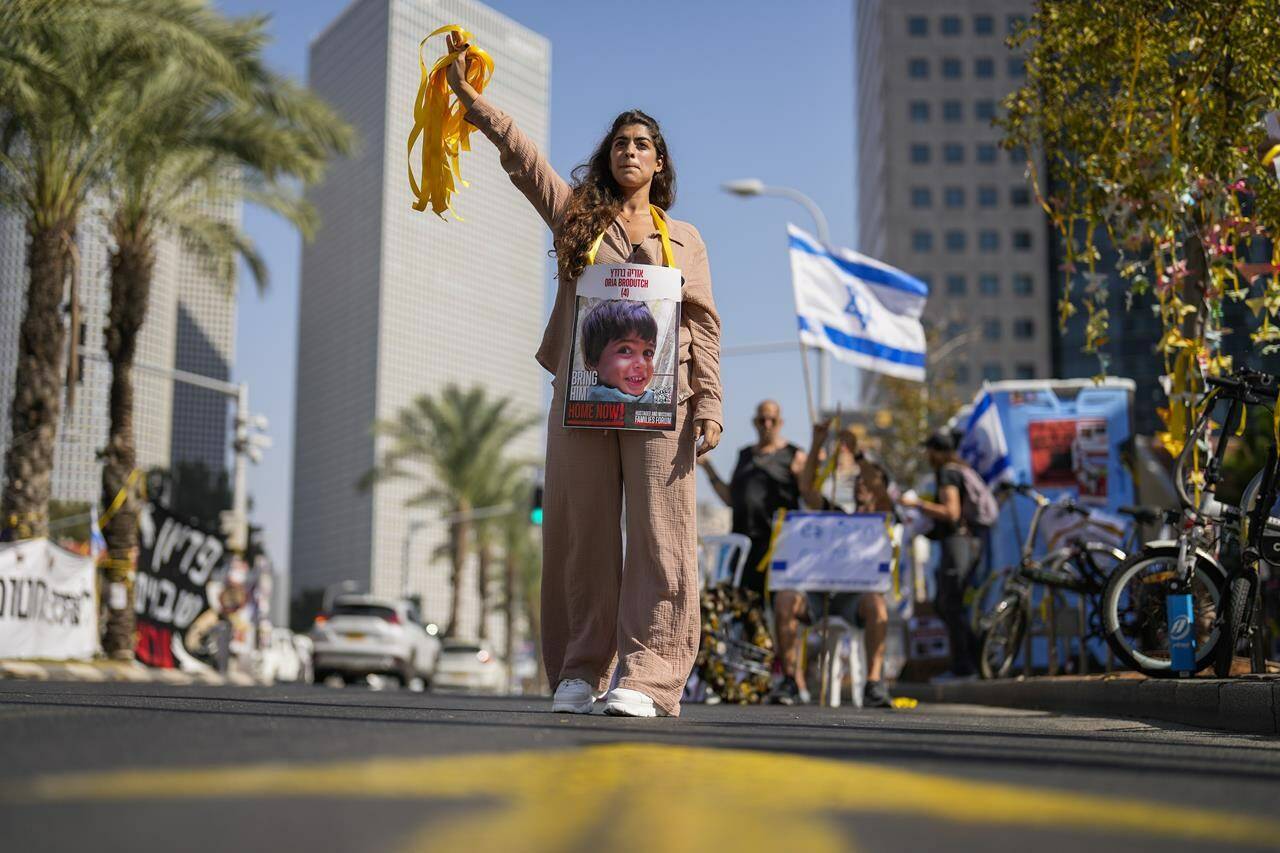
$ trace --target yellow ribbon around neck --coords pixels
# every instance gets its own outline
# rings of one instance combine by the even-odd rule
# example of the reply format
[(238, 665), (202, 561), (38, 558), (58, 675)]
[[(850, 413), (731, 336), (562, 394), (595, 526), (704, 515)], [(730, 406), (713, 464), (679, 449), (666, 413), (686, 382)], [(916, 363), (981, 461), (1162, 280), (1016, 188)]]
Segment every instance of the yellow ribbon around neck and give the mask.
[[(655, 227), (660, 235), (663, 253), (664, 266), (675, 268), (673, 249), (672, 250), (667, 226), (657, 207), (651, 204), (649, 210)], [(605, 235), (602, 231), (593, 242), (587, 254), (587, 262), (589, 266), (595, 264), (598, 251)]]
[[(413, 209), (422, 212), (429, 204), (438, 217), (452, 210), (452, 195), (456, 191), (455, 178), (462, 187), (469, 186), (461, 176), (459, 157), (461, 151), (470, 151), (469, 137), (474, 128), (465, 121), (465, 109), (451, 91), (446, 76), (448, 67), (461, 56), (467, 57), (465, 79), (480, 94), (493, 76), (494, 64), (490, 54), (470, 43), (473, 35), (456, 25), (447, 25), (439, 28), (421, 41), (419, 48), (420, 82), (413, 109), (414, 125), (407, 142), (409, 183), (414, 198)], [(447, 52), (429, 70), (422, 55), (427, 39), (449, 32), (457, 33), (466, 45), (465, 49)], [(421, 156), (421, 183), (414, 177), (414, 147), (420, 135), (422, 139)]]

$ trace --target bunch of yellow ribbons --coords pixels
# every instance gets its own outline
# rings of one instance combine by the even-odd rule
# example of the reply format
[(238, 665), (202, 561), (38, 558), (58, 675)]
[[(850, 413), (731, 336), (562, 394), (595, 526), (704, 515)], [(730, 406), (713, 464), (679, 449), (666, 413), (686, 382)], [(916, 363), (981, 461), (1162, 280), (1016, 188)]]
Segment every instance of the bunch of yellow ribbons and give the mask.
[[(422, 211), (429, 205), (438, 216), (452, 209), (451, 198), (456, 189), (455, 180), (464, 187), (468, 185), (461, 177), (459, 158), (461, 151), (470, 151), (469, 136), (473, 129), (464, 119), (465, 109), (452, 94), (446, 76), (446, 70), (460, 56), (466, 56), (466, 81), (478, 92), (482, 92), (492, 77), (494, 64), (489, 54), (471, 43), (472, 35), (457, 25), (447, 25), (439, 28), (421, 41), (419, 48), (420, 84), (414, 104), (414, 126), (408, 138), (409, 182), (414, 198), (413, 210)], [(464, 43), (463, 49), (449, 52), (438, 60), (429, 71), (423, 57), (423, 49), (428, 39), (449, 32), (457, 33)], [(421, 183), (414, 177), (414, 144), (422, 136), (421, 157)]]

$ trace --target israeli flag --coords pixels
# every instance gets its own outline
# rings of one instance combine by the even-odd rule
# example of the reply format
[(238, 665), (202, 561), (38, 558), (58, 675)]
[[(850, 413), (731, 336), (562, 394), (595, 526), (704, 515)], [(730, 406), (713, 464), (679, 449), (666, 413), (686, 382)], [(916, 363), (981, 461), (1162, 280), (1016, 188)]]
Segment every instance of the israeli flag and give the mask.
[(998, 408), (991, 393), (983, 390), (975, 401), (958, 449), (959, 456), (989, 484), (1013, 479), (1009, 449)]
[(902, 271), (852, 251), (837, 247), (827, 247), (805, 232), (789, 224), (790, 253), (800, 340), (804, 345), (825, 349), (841, 360), (866, 370), (917, 381), (925, 381), (926, 337), (920, 319), (928, 293), (927, 285)]

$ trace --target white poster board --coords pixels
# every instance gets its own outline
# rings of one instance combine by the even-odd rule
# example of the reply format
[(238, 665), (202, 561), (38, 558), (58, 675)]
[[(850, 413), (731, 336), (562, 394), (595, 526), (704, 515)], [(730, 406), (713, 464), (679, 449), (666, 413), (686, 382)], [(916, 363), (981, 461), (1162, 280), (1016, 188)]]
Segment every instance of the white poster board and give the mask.
[(43, 539), (0, 544), (0, 659), (90, 660), (98, 649), (98, 625), (95, 589), (95, 571), (93, 559), (66, 551)]
[(886, 592), (890, 591), (893, 548), (884, 513), (792, 512), (787, 513), (775, 541), (769, 565), (769, 589), (822, 592)]

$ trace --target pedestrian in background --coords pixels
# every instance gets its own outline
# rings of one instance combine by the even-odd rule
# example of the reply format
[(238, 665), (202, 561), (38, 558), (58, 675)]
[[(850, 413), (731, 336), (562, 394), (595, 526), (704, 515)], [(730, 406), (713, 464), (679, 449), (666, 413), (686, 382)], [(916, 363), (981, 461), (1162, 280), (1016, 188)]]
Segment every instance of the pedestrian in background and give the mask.
[(699, 459), (715, 492), (733, 511), (733, 532), (747, 536), (752, 541), (742, 577), (742, 586), (762, 596), (765, 592), (766, 572), (762, 562), (769, 548), (775, 515), (778, 510), (794, 510), (799, 508), (800, 488), (799, 477), (806, 464), (806, 452), (782, 437), (783, 420), (780, 406), (775, 400), (764, 400), (758, 405), (752, 422), (757, 432), (757, 442), (741, 449), (729, 482), (722, 481), (706, 455)]
[(964, 462), (957, 456), (955, 440), (949, 432), (939, 431), (930, 436), (923, 444), (929, 466), (933, 469), (936, 494), (932, 501), (909, 493), (899, 499), (899, 506), (917, 509), (933, 523), (926, 535), (940, 544), (940, 554), (935, 599), (936, 612), (948, 629), (952, 658), (951, 677), (974, 678), (977, 672), (977, 640), (971, 629), (964, 605), (964, 595), (981, 555), (981, 538), (966, 520)]
[[(573, 171), (573, 185), (563, 179), (507, 114), (485, 99), (465, 80), (466, 60), (461, 56), (447, 68), (447, 79), (472, 124), (497, 147), (502, 167), (552, 231), (558, 271), (557, 297), (536, 358), (555, 378), (548, 426), (542, 580), (542, 654), (549, 682), (556, 685), (552, 711), (589, 714), (598, 695), (616, 680), (603, 705), (606, 714), (645, 717), (678, 715), (681, 694), (700, 645), (700, 623), (694, 459), (716, 447), (722, 430), (722, 395), (719, 371), (720, 321), (713, 301), (706, 248), (697, 229), (666, 214), (675, 199), (675, 167), (657, 121), (637, 109), (618, 115), (588, 161)], [(676, 424), (672, 432), (565, 428), (562, 418), (572, 356), (571, 343), (579, 276), (590, 264), (664, 264), (669, 238), (672, 266), (683, 274)], [(451, 52), (466, 47), (455, 32), (448, 37)], [(623, 554), (622, 511), (626, 504), (626, 550)]]

